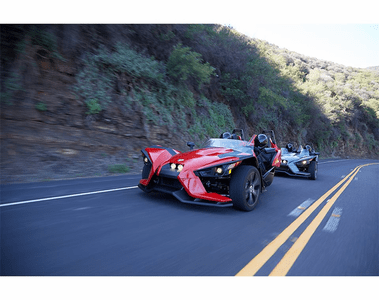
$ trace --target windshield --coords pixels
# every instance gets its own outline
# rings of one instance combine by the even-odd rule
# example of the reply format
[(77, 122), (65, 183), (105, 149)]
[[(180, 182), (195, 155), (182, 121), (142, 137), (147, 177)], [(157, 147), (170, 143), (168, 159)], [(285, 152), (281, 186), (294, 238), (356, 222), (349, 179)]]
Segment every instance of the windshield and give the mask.
[(213, 139), (210, 139), (204, 143), (203, 148), (216, 147), (220, 147), (227, 148), (243, 152), (249, 151), (253, 148), (252, 144), (246, 141), (237, 140), (229, 139), (224, 139), (217, 138)]

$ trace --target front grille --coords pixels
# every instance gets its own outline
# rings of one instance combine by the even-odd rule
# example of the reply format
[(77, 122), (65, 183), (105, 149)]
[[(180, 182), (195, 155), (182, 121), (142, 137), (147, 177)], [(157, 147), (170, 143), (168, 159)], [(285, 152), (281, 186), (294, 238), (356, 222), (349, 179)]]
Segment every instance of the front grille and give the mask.
[(220, 194), (229, 194), (229, 188), (230, 178), (228, 177), (223, 178), (207, 177), (199, 177), (205, 189), (208, 193), (210, 193), (214, 192)]
[(159, 176), (159, 183), (160, 185), (165, 186), (172, 188), (176, 190), (178, 190), (182, 188), (182, 186), (178, 179), (174, 178), (171, 178), (163, 176)]

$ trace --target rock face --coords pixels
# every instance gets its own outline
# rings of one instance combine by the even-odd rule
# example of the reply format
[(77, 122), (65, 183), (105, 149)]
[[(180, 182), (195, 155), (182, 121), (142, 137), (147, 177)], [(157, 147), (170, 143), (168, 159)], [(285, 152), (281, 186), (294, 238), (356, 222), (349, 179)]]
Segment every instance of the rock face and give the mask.
[(140, 172), (142, 165), (140, 154), (141, 149), (152, 144), (167, 144), (180, 147), (186, 146), (182, 141), (175, 143), (175, 139), (166, 126), (154, 126), (146, 122), (140, 106), (136, 106), (128, 109), (121, 105), (116, 96), (106, 110), (97, 115), (86, 114), (88, 109), (82, 100), (77, 99), (71, 88), (74, 83), (77, 70), (77, 56), (84, 49), (83, 43), (93, 41), (93, 39), (87, 39), (91, 26), (66, 26), (49, 28), (57, 31), (62, 37), (60, 51), (64, 55), (64, 60), (55, 57), (43, 47), (29, 43), (22, 53), (18, 54), (10, 67), (23, 89), (15, 90), (10, 100), (1, 99), (1, 131), (0, 135), (1, 147), (1, 183), (59, 179), (112, 174), (111, 167), (115, 165), (124, 165), (132, 172)]
[[(140, 150), (150, 144), (170, 142), (172, 137), (168, 128), (149, 125), (144, 121), (144, 116), (138, 107), (133, 110), (120, 109), (116, 101), (100, 114), (95, 116), (86, 114), (87, 109), (83, 103), (75, 98), (68, 88), (68, 82), (73, 82), (73, 77), (66, 73), (62, 73), (59, 69), (44, 69), (40, 68), (36, 73), (34, 78), (36, 82), (31, 84), (28, 90), (22, 93), (15, 102), (1, 109), (1, 182), (24, 181), (86, 176), (106, 175), (110, 173), (108, 169), (112, 165), (123, 164), (131, 168), (131, 171), (139, 172), (141, 166), (140, 159)], [(44, 103), (44, 108), (38, 108), (38, 103)]]

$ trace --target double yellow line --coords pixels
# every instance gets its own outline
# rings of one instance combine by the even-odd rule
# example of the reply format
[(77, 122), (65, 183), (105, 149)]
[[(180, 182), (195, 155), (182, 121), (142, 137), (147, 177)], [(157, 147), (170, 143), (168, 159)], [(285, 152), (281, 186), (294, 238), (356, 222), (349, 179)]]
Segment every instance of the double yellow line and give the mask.
[(288, 239), (309, 216), (336, 190), (345, 182), (345, 183), (329, 201), (325, 205), (310, 224), (291, 247), (269, 275), (270, 276), (285, 276), (288, 272), (306, 245), (317, 228), (337, 199), (350, 183), (361, 168), (369, 165), (378, 164), (376, 163), (372, 163), (358, 166), (352, 171), (348, 175), (322, 196), (305, 211), (268, 245), (256, 256), (241, 270), (235, 276), (254, 276), (258, 271), (275, 253)]

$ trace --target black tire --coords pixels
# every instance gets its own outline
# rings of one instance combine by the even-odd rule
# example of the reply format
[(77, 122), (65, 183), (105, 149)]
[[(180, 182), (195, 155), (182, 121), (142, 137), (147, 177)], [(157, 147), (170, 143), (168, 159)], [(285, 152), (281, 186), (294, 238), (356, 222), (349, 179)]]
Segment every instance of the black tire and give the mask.
[(309, 179), (314, 180), (318, 179), (317, 178), (318, 169), (318, 165), (316, 161), (312, 161), (309, 166), (308, 171), (310, 174), (310, 175)]
[(258, 203), (260, 192), (261, 194), (261, 176), (259, 172), (256, 168), (252, 166), (242, 165), (235, 170), (230, 181), (230, 185), (229, 190), (232, 201), (234, 207), (240, 210), (246, 211), (250, 211), (254, 209)]

